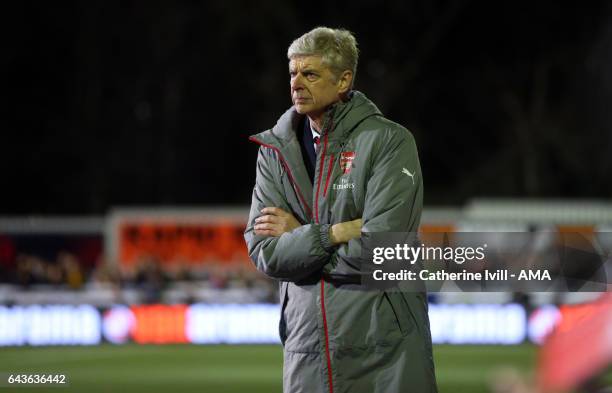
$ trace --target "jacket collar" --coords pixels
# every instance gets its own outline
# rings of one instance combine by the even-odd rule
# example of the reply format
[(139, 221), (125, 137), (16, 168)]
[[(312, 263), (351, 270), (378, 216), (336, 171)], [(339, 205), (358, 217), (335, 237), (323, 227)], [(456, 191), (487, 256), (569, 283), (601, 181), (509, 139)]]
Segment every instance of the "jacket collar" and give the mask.
[[(295, 184), (308, 201), (307, 210), (311, 210), (313, 191), (313, 187), (304, 164), (299, 141), (296, 132), (304, 115), (298, 114), (294, 107), (290, 107), (279, 119), (273, 128), (250, 137), (250, 139), (260, 144), (271, 147), (279, 152), (288, 166), (287, 170), (291, 171)], [(342, 149), (342, 143), (360, 122), (371, 116), (382, 115), (375, 105), (361, 93), (354, 90), (346, 102), (338, 102), (327, 110), (321, 137), (328, 135), (328, 151), (332, 154)]]
[[(338, 102), (331, 106), (326, 112), (321, 133), (322, 137), (329, 133), (330, 140), (339, 140), (344, 139), (349, 135), (358, 124), (370, 116), (381, 115), (379, 109), (362, 93), (358, 91), (352, 91), (349, 96), (348, 100)], [(279, 119), (276, 124), (272, 129), (253, 136), (257, 140), (277, 147), (281, 149), (297, 140), (296, 132), (304, 115), (300, 115), (292, 105)]]

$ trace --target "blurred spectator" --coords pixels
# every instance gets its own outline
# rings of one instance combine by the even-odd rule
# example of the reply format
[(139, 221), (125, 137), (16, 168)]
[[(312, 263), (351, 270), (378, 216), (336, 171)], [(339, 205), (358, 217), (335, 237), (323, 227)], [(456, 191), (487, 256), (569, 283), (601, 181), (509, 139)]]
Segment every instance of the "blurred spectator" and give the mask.
[(115, 288), (120, 289), (122, 282), (121, 273), (116, 265), (108, 264), (104, 259), (100, 259), (96, 264), (96, 268), (92, 271), (91, 278), (91, 283), (95, 286), (105, 286), (109, 285)]
[(68, 285), (70, 289), (80, 289), (83, 285), (84, 279), (79, 262), (75, 256), (69, 253), (65, 252), (61, 252), (58, 257), (58, 263), (59, 267), (63, 270), (64, 282)]
[(136, 281), (139, 287), (143, 290), (145, 303), (159, 303), (162, 297), (162, 293), (165, 288), (167, 281), (166, 277), (160, 266), (159, 262), (155, 259), (151, 259), (146, 261), (139, 267), (139, 271), (136, 277)]
[(210, 272), (209, 281), (212, 288), (219, 289), (224, 289), (228, 287), (229, 276), (230, 272), (223, 268), (218, 266), (214, 266)]
[(18, 255), (16, 262), (16, 283), (26, 288), (35, 284), (48, 283), (46, 267), (46, 262), (37, 257), (29, 255)]
[(46, 272), (46, 282), (53, 285), (62, 285), (64, 282), (64, 275), (61, 267), (54, 263), (47, 263), (44, 264)]
[(193, 277), (192, 272), (186, 264), (183, 263), (178, 265), (178, 267), (174, 273), (174, 280), (179, 281), (192, 281)]

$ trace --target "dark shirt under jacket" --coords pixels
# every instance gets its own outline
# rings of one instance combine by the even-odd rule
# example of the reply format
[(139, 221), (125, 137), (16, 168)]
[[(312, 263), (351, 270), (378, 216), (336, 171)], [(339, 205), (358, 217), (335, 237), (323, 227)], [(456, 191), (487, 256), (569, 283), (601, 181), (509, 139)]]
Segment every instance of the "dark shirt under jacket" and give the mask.
[(314, 178), (316, 159), (316, 153), (315, 153), (313, 137), (308, 119), (305, 115), (298, 130), (302, 134), (297, 136), (299, 140), (303, 158), (311, 183), (314, 183)]

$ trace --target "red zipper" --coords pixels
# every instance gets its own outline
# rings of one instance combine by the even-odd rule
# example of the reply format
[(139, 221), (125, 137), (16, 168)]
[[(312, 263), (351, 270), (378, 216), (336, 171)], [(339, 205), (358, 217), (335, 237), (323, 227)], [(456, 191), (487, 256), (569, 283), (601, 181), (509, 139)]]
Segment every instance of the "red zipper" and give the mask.
[(323, 175), (324, 163), (328, 140), (328, 134), (326, 134), (324, 138), (323, 150), (322, 153), (321, 157), (322, 157), (320, 164), (319, 177), (317, 181), (317, 187), (315, 199), (315, 221), (318, 225), (319, 219), (318, 204), (321, 181)]
[(264, 143), (253, 137), (249, 137), (249, 141), (250, 140), (263, 146), (270, 148), (276, 152), (280, 158), (282, 164), (287, 172), (290, 181), (294, 187), (300, 199), (306, 210), (306, 214), (310, 216), (312, 215), (312, 211), (309, 206), (302, 194), (300, 189), (295, 181), (293, 176), (287, 163), (280, 151), (277, 147)]
[[(325, 285), (323, 277), (321, 280), (320, 295), (321, 307), (323, 322), (325, 341), (325, 350), (327, 366), (329, 393), (333, 393), (333, 384), (331, 358), (329, 347), (329, 338), (325, 304)], [(324, 142), (318, 180), (317, 181), (317, 188), (315, 202), (315, 222), (319, 224), (318, 204), (321, 181), (323, 174), (324, 163), (328, 140), (328, 134), (326, 133), (324, 138)], [(324, 191), (325, 194), (327, 184)], [(329, 181), (329, 174), (328, 179)]]
[(320, 295), (321, 301), (321, 306), (323, 322), (324, 326), (325, 344), (326, 356), (328, 376), (329, 389), (329, 393), (333, 393), (333, 386), (332, 373), (331, 360), (329, 348), (329, 342), (327, 321), (326, 317), (325, 300), (324, 296), (325, 292), (324, 285), (324, 281), (325, 280), (321, 279)]
[(330, 158), (329, 164), (328, 166), (327, 177), (324, 189), (323, 197), (325, 198), (327, 191), (329, 183), (332, 170), (333, 166), (334, 159), (334, 155), (332, 154), (331, 153)]

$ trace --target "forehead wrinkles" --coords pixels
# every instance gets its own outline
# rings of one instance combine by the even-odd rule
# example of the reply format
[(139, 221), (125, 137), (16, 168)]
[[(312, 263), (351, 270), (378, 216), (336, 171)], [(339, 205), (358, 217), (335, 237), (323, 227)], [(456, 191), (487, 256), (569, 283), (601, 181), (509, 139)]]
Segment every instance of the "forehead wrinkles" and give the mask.
[(322, 64), (320, 59), (313, 59), (313, 57), (295, 57), (290, 60), (289, 65), (290, 70), (294, 70), (296, 71), (306, 69), (318, 70), (322, 70), (323, 68)]

